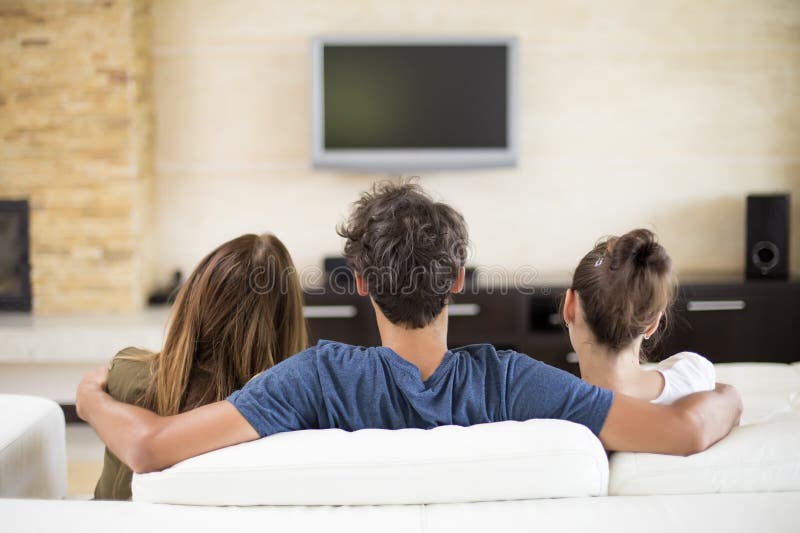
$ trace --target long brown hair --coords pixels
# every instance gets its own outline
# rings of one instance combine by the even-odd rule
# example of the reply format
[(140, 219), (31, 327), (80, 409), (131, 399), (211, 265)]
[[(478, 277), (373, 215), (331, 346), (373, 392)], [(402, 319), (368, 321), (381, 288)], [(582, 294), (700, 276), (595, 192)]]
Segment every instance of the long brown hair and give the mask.
[(662, 314), (662, 323), (665, 328), (671, 305), (675, 298), (677, 282), (670, 257), (663, 246), (658, 243), (654, 234), (646, 229), (636, 229), (618, 237), (610, 237), (599, 242), (580, 262), (575, 271), (571, 288), (579, 295), (585, 319), (597, 342), (614, 350), (618, 350), (628, 345), (641, 334)]
[(259, 235), (247, 234), (222, 244), (203, 259), (178, 292), (173, 307), (163, 350), (150, 357), (150, 382), (143, 395), (141, 405), (163, 416), (172, 415), (223, 399), (261, 372), (307, 347), (307, 333), (302, 307), (302, 294), (297, 274), (287, 249), (278, 238), (270, 234)]

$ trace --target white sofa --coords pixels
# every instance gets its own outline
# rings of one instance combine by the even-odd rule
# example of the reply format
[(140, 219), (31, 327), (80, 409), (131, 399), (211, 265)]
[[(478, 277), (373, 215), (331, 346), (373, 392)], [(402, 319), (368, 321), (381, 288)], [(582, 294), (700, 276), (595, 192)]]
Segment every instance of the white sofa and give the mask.
[(60, 407), (53, 401), (44, 398), (20, 395), (0, 394), (0, 411), (2, 418), (0, 425), (0, 498), (62, 498), (66, 496), (67, 483), (64, 415)]
[(569, 498), (451, 504), (373, 506), (329, 506), (205, 507), (124, 502), (60, 501), (54, 500), (0, 500), (0, 519), (4, 532), (86, 532), (119, 533), (200, 532), (205, 533), (261, 531), (270, 532), (353, 533), (421, 533), (560, 532), (659, 533), (796, 533), (798, 529), (797, 509), (800, 505), (800, 497), (797, 492), (781, 493), (743, 493), (666, 496)]
[(151, 530), (212, 531), (260, 528), (279, 531), (392, 531), (415, 532), (557, 531), (659, 532), (663, 531), (800, 532), (800, 365), (717, 365), (719, 380), (734, 384), (744, 393), (743, 425), (708, 451), (687, 458), (644, 454), (614, 454), (608, 462), (597, 440), (583, 427), (559, 421), (490, 424), (468, 428), (443, 427), (428, 431), (297, 432), (220, 450), (184, 462), (162, 472), (134, 477), (134, 502), (75, 502), (32, 500), (0, 500), (0, 516), (10, 531), (136, 531)]

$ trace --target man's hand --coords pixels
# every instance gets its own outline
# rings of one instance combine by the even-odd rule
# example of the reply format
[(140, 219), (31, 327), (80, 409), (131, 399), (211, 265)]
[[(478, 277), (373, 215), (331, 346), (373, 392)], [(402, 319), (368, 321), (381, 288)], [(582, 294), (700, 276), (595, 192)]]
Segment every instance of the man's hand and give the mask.
[(633, 451), (679, 455), (688, 455), (703, 451), (728, 434), (740, 418), (742, 410), (741, 396), (734, 387), (718, 383), (714, 391), (695, 393), (682, 398), (671, 405), (657, 405), (617, 393), (599, 437), (606, 449), (616, 451)]
[(98, 368), (85, 375), (78, 387), (76, 398), (76, 408), (80, 417), (89, 423), (112, 452), (135, 472), (139, 473), (163, 469), (184, 459), (216, 449), (259, 438), (258, 434), (233, 405), (224, 400), (173, 416), (161, 417), (146, 409), (116, 401), (105, 390), (109, 371), (105, 368)]
[(97, 393), (103, 392), (106, 388), (108, 379), (109, 369), (105, 367), (99, 367), (94, 370), (85, 374), (78, 386), (76, 397), (76, 410), (79, 417), (88, 422), (88, 418), (93, 398), (97, 398)]
[(733, 425), (736, 426), (740, 425), (743, 407), (741, 395), (737, 389), (731, 385), (723, 383), (715, 383), (715, 392), (730, 398), (738, 404), (738, 414)]

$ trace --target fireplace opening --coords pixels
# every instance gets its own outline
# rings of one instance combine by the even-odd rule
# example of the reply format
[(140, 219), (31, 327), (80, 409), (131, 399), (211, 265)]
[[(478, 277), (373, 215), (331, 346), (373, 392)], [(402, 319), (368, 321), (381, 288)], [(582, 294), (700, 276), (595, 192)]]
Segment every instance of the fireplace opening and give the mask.
[(27, 200), (0, 200), (0, 310), (31, 311), (31, 294), (29, 248), (29, 209)]

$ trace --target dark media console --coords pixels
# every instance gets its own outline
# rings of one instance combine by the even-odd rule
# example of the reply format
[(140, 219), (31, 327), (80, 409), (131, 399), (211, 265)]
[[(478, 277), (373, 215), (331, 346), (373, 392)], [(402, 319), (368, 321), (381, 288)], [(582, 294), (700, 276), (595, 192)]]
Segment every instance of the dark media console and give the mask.
[[(724, 283), (686, 283), (682, 285), (668, 328), (651, 352), (654, 361), (683, 350), (698, 352), (714, 362), (792, 362), (800, 360), (800, 282), (766, 281)], [(577, 373), (577, 362), (558, 312), (559, 300), (566, 287), (553, 285), (528, 291), (508, 292), (482, 290), (475, 294), (458, 294), (449, 308), (449, 343), (452, 347), (488, 341), (498, 347), (518, 350), (554, 366)], [(349, 290), (344, 294), (306, 294), (307, 315), (312, 343), (322, 338), (360, 345), (378, 345), (380, 341), (370, 301)]]

